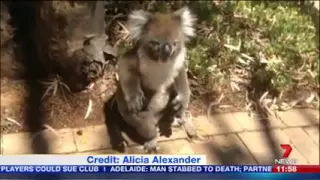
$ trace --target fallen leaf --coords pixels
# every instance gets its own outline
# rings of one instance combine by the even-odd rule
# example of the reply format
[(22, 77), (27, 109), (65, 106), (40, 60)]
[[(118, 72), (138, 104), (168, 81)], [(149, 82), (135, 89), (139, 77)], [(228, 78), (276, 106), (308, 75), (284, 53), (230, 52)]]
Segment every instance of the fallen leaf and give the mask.
[(301, 100), (295, 100), (291, 102), (290, 103), (290, 107), (292, 107), (292, 108), (296, 106)]
[(264, 99), (265, 99), (268, 94), (268, 91), (266, 91), (261, 97), (259, 101), (260, 104), (262, 104)]
[(115, 77), (116, 81), (119, 81), (119, 77), (118, 73), (115, 73)]
[(89, 101), (87, 111), (84, 119), (87, 119), (89, 116), (92, 110), (92, 101), (90, 98)]
[(238, 57), (237, 60), (239, 62), (242, 64), (247, 65), (248, 63), (244, 60), (242, 58)]
[(230, 45), (228, 44), (224, 44), (224, 48), (225, 47), (232, 50), (239, 51), (240, 51), (241, 45), (241, 40), (240, 40), (237, 46)]
[(241, 53), (241, 56), (251, 61), (253, 61), (255, 60), (251, 57), (243, 53)]
[(46, 124), (43, 126), (52, 132), (58, 137), (59, 137), (59, 135), (56, 130), (53, 130), (55, 129), (50, 126)]
[(311, 95), (304, 101), (309, 104), (310, 103), (314, 100), (315, 96), (312, 92)]
[(21, 127), (23, 126), (15, 120), (11, 118), (7, 117), (4, 119), (7, 120)]
[(219, 108), (229, 108), (233, 106), (230, 105), (219, 105)]
[(234, 82), (230, 82), (231, 87), (233, 91), (235, 90), (240, 91), (240, 87), (238, 86), (239, 85)]

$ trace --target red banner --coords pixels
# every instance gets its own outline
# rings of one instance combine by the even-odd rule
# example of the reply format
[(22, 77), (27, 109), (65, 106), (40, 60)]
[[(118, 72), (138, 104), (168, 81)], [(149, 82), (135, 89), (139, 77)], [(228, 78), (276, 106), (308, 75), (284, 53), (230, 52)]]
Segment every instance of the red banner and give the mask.
[(277, 173), (320, 173), (320, 165), (276, 165), (272, 167), (272, 172)]

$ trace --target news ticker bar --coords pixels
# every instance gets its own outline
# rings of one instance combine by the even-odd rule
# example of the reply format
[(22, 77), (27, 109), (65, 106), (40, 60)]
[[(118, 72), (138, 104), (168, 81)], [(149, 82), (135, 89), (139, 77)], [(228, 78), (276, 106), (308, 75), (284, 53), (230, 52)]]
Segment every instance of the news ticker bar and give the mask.
[(280, 165), (272, 166), (250, 165), (234, 165), (230, 166), (218, 165), (153, 165), (115, 165), (111, 166), (107, 165), (0, 165), (0, 173), (42, 173), (320, 173), (320, 165)]

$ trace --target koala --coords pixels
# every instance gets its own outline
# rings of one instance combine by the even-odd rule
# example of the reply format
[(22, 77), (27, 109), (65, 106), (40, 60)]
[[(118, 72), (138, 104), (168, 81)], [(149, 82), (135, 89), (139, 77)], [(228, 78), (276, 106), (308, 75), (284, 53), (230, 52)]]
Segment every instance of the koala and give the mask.
[(132, 49), (131, 49), (118, 59), (118, 67), (117, 71), (118, 77), (118, 84), (115, 97), (117, 106), (120, 113), (123, 118), (129, 125), (133, 126), (140, 135), (146, 139), (144, 146), (145, 150), (149, 152), (156, 150), (157, 146), (158, 123), (164, 116), (165, 111), (169, 112), (168, 116), (179, 120), (183, 123), (183, 114), (188, 105), (190, 97), (190, 93), (187, 76), (187, 70), (185, 61), (186, 57), (186, 51), (185, 42), (195, 35), (195, 31), (193, 27), (196, 20), (187, 7), (181, 9), (170, 13), (157, 13), (153, 14), (142, 10), (133, 11), (128, 18), (131, 36), (134, 44)]

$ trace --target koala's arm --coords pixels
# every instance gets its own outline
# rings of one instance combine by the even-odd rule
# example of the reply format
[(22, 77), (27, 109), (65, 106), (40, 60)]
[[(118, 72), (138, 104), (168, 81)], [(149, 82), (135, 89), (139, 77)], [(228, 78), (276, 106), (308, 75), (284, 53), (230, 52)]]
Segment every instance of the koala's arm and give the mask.
[(125, 103), (127, 106), (127, 110), (131, 113), (135, 113), (141, 111), (143, 107), (144, 103), (144, 94), (141, 87), (140, 77), (138, 71), (137, 63), (138, 61), (137, 57), (136, 57), (132, 55), (126, 55), (122, 57), (121, 57), (118, 62), (118, 72), (119, 82)]
[(188, 79), (187, 74), (187, 67), (186, 69), (185, 67), (181, 69), (178, 75), (175, 79), (174, 86), (173, 84), (174, 91), (172, 92), (176, 94), (176, 97), (174, 98), (174, 102), (175, 100), (181, 102), (185, 109), (188, 106), (190, 98), (190, 91)]
[(149, 102), (148, 106), (148, 110), (156, 112), (160, 111), (165, 108), (167, 104), (171, 102), (173, 106), (178, 106), (180, 107), (176, 109), (181, 109), (179, 108), (185, 109), (188, 105), (190, 97), (190, 91), (188, 81), (187, 72), (185, 67), (184, 67), (178, 72), (178, 76), (174, 79), (174, 83), (170, 86), (169, 90), (169, 94), (166, 90), (158, 90)]
[(175, 116), (179, 118), (183, 118), (185, 110), (187, 109), (189, 104), (190, 98), (190, 92), (187, 74), (187, 70), (186, 68), (182, 68), (179, 73), (177, 77), (175, 79), (174, 83), (171, 88), (170, 93), (171, 91), (171, 96), (170, 107), (172, 107), (175, 112), (176, 115)]

